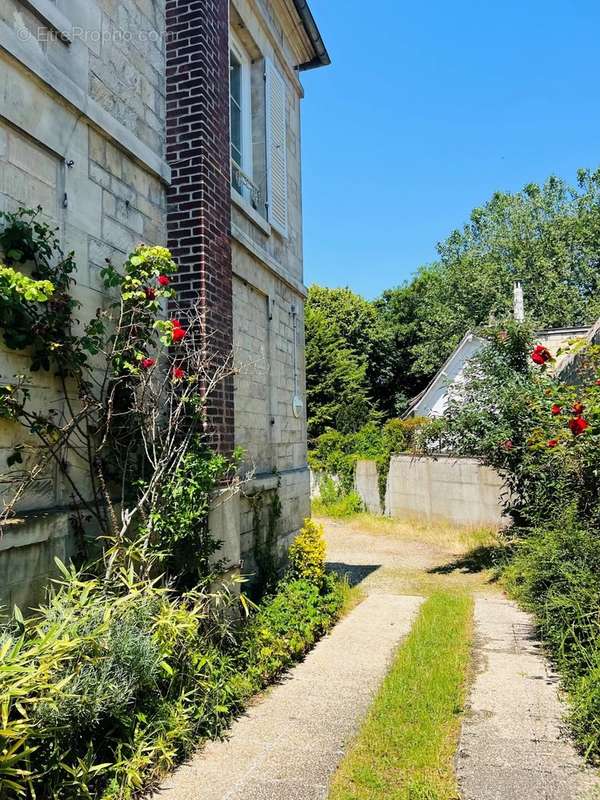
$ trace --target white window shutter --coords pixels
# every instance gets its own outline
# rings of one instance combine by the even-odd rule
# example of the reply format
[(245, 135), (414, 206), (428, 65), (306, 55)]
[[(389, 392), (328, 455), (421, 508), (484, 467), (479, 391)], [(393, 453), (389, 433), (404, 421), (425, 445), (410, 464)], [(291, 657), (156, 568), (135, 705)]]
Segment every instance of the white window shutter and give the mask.
[(266, 99), (266, 134), (267, 168), (268, 220), (275, 229), (284, 236), (288, 236), (288, 201), (287, 168), (286, 103), (286, 89), (284, 80), (271, 61), (266, 58), (265, 65)]

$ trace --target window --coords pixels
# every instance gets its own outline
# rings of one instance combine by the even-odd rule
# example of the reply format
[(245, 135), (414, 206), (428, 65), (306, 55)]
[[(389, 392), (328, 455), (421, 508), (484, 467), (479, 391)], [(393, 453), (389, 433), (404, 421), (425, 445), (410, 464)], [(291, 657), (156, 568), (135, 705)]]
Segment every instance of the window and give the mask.
[(250, 79), (250, 58), (232, 33), (230, 52), (230, 128), (232, 175), (232, 188), (247, 199), (252, 199), (253, 190), (252, 175), (252, 117)]
[(288, 232), (287, 124), (287, 90), (285, 80), (271, 60), (255, 58), (253, 63), (235, 33), (230, 33), (230, 129), (231, 177), (232, 190), (244, 199), (282, 236), (287, 237)]

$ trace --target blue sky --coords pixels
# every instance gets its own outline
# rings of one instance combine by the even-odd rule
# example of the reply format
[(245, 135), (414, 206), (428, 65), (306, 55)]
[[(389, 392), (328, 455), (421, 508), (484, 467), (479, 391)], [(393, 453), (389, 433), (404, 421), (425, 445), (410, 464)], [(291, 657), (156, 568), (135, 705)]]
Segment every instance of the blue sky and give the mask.
[(352, 288), (369, 297), (406, 280), (417, 267), (436, 258), (435, 244), (467, 220), (472, 208), (484, 202), (496, 190), (517, 190), (552, 173), (573, 181), (579, 166), (597, 167), (600, 162), (600, 7), (597, 0), (432, 0), (428, 3), (402, 0), (310, 0), (334, 65), (303, 74), (303, 160), (305, 281)]

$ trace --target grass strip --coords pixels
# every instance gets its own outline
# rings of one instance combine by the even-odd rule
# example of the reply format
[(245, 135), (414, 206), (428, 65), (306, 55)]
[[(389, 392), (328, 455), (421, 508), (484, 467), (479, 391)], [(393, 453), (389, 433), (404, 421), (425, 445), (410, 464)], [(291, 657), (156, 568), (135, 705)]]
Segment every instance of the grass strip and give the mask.
[(464, 704), (472, 638), (472, 599), (465, 595), (437, 593), (425, 601), (409, 635), (398, 651), (393, 664), (353, 745), (334, 776), (329, 800), (453, 800), (459, 797), (453, 765)]

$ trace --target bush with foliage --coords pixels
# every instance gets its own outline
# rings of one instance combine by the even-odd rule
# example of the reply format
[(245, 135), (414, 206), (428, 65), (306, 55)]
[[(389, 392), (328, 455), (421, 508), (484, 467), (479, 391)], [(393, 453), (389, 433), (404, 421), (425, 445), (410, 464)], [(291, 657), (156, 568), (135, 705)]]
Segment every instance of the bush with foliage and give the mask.
[(554, 377), (552, 363), (548, 358), (539, 365), (535, 361), (540, 345), (534, 345), (531, 330), (514, 322), (486, 331), (489, 344), (468, 366), (464, 384), (453, 388), (445, 415), (426, 428), (421, 437), (421, 444), (432, 453), (442, 450), (457, 454), (479, 456), (488, 464), (500, 471), (506, 480), (508, 507), (517, 526), (528, 527), (546, 524), (550, 509), (576, 508), (576, 516), (594, 528), (600, 521), (600, 488), (597, 479), (600, 464), (600, 346), (589, 345), (577, 356), (586, 362), (586, 376), (582, 384), (575, 386), (563, 383)]
[(319, 585), (306, 578), (297, 579), (289, 578), (282, 580), (274, 594), (264, 599), (256, 614), (244, 628), (240, 640), (238, 657), (240, 683), (246, 688), (241, 693), (246, 698), (263, 688), (293, 662), (300, 659), (324, 633), (329, 630), (342, 611), (346, 595), (346, 584), (331, 574), (326, 574)]
[(558, 665), (572, 701), (571, 721), (577, 739), (590, 759), (600, 759), (600, 502), (600, 347), (596, 345), (575, 345), (579, 367), (576, 385), (568, 385), (554, 377), (552, 356), (542, 344), (535, 345), (526, 327), (512, 323), (487, 332), (490, 344), (473, 362), (467, 370), (465, 383), (454, 391), (445, 415), (426, 429), (423, 441), (434, 453), (441, 450), (476, 456), (497, 469), (505, 477), (507, 510), (512, 516), (512, 557), (504, 576), (511, 593), (536, 614), (542, 635)]
[(305, 577), (284, 579), (241, 624), (235, 622), (229, 610), (237, 600), (222, 590), (212, 596), (198, 589), (180, 596), (159, 584), (136, 578), (132, 570), (122, 571), (110, 582), (82, 576), (65, 568), (63, 582), (36, 618), (18, 619), (0, 631), (0, 707), (4, 724), (0, 736), (0, 796), (73, 800), (85, 797), (106, 800), (131, 800), (194, 749), (201, 737), (217, 737), (249, 698), (305, 653), (338, 617), (345, 598), (344, 584), (332, 576), (322, 575), (314, 582), (315, 560), (312, 553), (306, 565), (298, 554), (296, 567)]
[(589, 530), (576, 520), (571, 510), (567, 510), (551, 527), (536, 528), (531, 534), (516, 544), (513, 559), (505, 571), (504, 580), (510, 592), (527, 608), (535, 613), (541, 634), (560, 671), (571, 701), (570, 721), (577, 740), (585, 754), (592, 760), (600, 759), (600, 537), (597, 530)]
[(168, 577), (179, 589), (190, 589), (218, 574), (222, 566), (216, 558), (221, 545), (212, 535), (207, 524), (211, 501), (219, 486), (230, 485), (234, 479), (240, 456), (237, 451), (231, 458), (212, 452), (202, 440), (198, 437), (183, 456), (173, 475), (169, 477), (152, 512), (154, 529), (149, 551), (155, 553), (158, 561)]
[(325, 562), (326, 548), (323, 525), (309, 518), (304, 521), (304, 525), (289, 549), (288, 553), (290, 573), (295, 579), (306, 579), (318, 586), (323, 580), (325, 573)]
[(318, 504), (318, 513), (326, 513), (332, 516), (347, 516), (362, 510), (362, 504), (359, 496), (354, 491), (354, 479), (356, 462), (363, 459), (375, 461), (378, 469), (380, 497), (383, 503), (391, 456), (398, 453), (413, 450), (416, 444), (419, 431), (430, 421), (426, 418), (417, 417), (406, 419), (392, 419), (382, 425), (373, 422), (369, 423), (354, 433), (346, 434), (331, 430), (324, 433), (315, 440), (309, 451), (309, 464), (315, 473), (319, 475), (320, 500)]
[(329, 476), (324, 476), (320, 482), (320, 496), (312, 500), (312, 512), (317, 516), (324, 516), (336, 518), (347, 518), (364, 511), (364, 505), (360, 496), (356, 491), (347, 492), (343, 492), (338, 484)]

